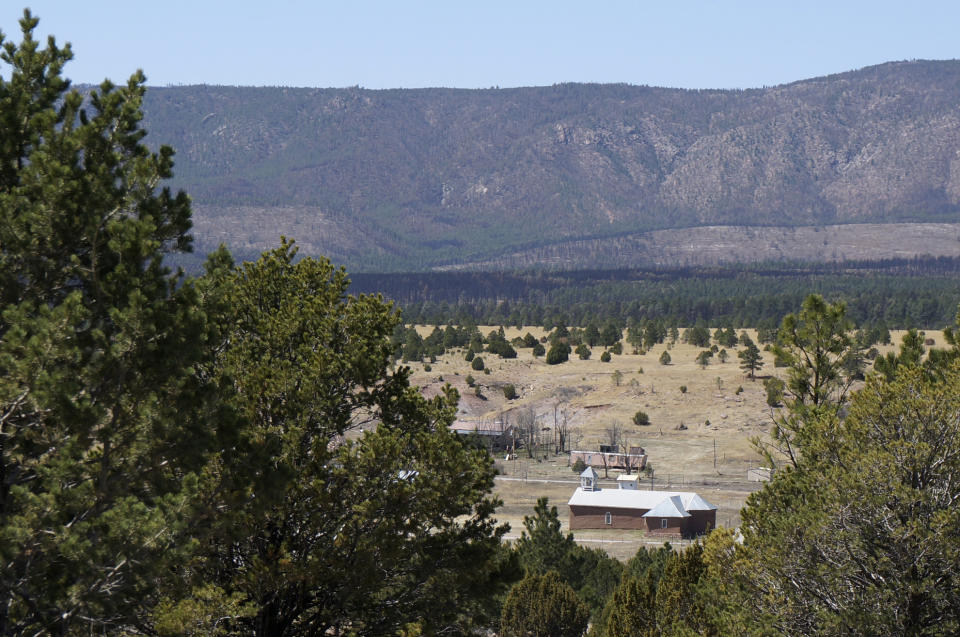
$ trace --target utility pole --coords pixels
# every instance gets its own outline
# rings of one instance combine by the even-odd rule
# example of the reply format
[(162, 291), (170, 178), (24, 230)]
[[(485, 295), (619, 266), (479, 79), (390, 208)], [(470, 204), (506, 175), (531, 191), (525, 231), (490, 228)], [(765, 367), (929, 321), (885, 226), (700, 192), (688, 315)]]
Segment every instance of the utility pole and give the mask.
[(716, 470), (717, 465), (717, 461), (716, 442), (716, 438), (714, 438), (713, 445), (713, 461), (714, 467)]

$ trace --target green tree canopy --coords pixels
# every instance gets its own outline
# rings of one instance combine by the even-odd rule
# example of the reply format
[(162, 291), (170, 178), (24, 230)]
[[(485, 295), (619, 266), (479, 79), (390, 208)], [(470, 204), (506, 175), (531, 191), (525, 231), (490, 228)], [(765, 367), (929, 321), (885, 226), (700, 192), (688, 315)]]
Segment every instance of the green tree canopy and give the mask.
[(856, 378), (851, 372), (850, 360), (860, 353), (852, 335), (853, 324), (846, 317), (843, 303), (829, 304), (817, 295), (811, 295), (804, 301), (801, 311), (784, 317), (779, 333), (779, 341), (771, 348), (780, 366), (786, 367), (786, 387), (790, 394), (786, 401), (786, 410), (776, 417), (769, 444), (756, 440), (771, 467), (782, 461), (796, 465), (805, 434), (806, 423), (813, 421), (823, 412), (837, 413), (845, 404), (849, 390)]
[(570, 554), (576, 547), (572, 534), (564, 534), (560, 531), (562, 527), (556, 507), (550, 505), (547, 497), (539, 497), (532, 516), (525, 516), (523, 521), (524, 529), (514, 545), (522, 565), (527, 573), (544, 574), (552, 570), (556, 570), (569, 581), (573, 576), (569, 566), (564, 564)]
[(52, 37), (43, 48), (32, 36), (39, 21), (26, 11), (21, 22), (22, 42), (4, 41), (1, 56), (8, 74), (0, 77), (0, 570), (0, 634), (114, 633), (147, 625), (156, 594), (191, 552), (189, 514), (196, 502), (198, 477), (212, 450), (231, 445), (224, 428), (230, 419), (216, 415), (216, 389), (193, 371), (208, 358), (207, 342), (216, 338), (218, 318), (198, 310), (198, 286), (173, 274), (162, 264), (166, 252), (189, 249), (190, 208), (188, 198), (160, 185), (172, 175), (172, 151), (165, 146), (152, 153), (142, 142), (146, 132), (140, 127), (144, 76), (138, 71), (120, 88), (107, 81), (82, 95), (61, 74), (72, 55), (69, 45), (60, 48)]
[(388, 374), (390, 351), (387, 339), (400, 317), (377, 296), (347, 297), (347, 275), (323, 259), (295, 259), (295, 248), (288, 243), (231, 273), (224, 283), (234, 315), (214, 372), (236, 387), (235, 406), (244, 424), (241, 452), (222, 459), (218, 493), (239, 485), (251, 496), (223, 499), (209, 551), (197, 573), (230, 593), (240, 593), (258, 609), (254, 619), (236, 622), (258, 635), (322, 634), (330, 630), (359, 630), (369, 633), (391, 633), (414, 621), (424, 630), (465, 630), (492, 608), (492, 595), (510, 578), (501, 578), (500, 538), (509, 527), (496, 525), (491, 515), (498, 501), (488, 496), (493, 484), (492, 462), (486, 452), (465, 446), (448, 428), (456, 408), (442, 396), (428, 402), (410, 385), (407, 367)]
[(846, 309), (843, 303), (829, 304), (819, 295), (810, 295), (804, 302), (800, 312), (784, 317), (779, 333), (779, 342), (771, 350), (788, 366), (786, 386), (798, 404), (816, 406), (831, 403), (837, 405), (842, 404), (853, 380), (844, 374), (844, 362), (854, 348), (852, 334), (853, 324), (846, 316)]
[(569, 356), (571, 349), (567, 343), (560, 341), (556, 341), (551, 346), (546, 355), (546, 363), (550, 365), (560, 364), (569, 360)]
[(701, 366), (701, 368), (706, 368), (710, 364), (710, 360), (713, 356), (713, 352), (709, 350), (703, 350), (697, 354), (696, 360), (697, 364)]
[(608, 321), (603, 327), (600, 333), (600, 339), (599, 344), (608, 347), (612, 346), (620, 341), (623, 335), (621, 327), (612, 321)]
[(589, 609), (577, 596), (574, 590), (556, 572), (549, 572), (543, 575), (530, 575), (516, 584), (511, 590), (504, 604), (501, 622), (501, 634), (507, 637), (580, 637), (586, 630), (589, 617)]
[(796, 439), (800, 459), (794, 467), (781, 472), (760, 492), (751, 496), (743, 513), (743, 532), (760, 609), (775, 618), (775, 628), (787, 634), (874, 634), (949, 635), (960, 631), (960, 540), (960, 515), (955, 498), (960, 489), (960, 367), (955, 362), (938, 378), (916, 367), (902, 369), (891, 383), (878, 375), (868, 379), (865, 388), (853, 395), (848, 416), (842, 421), (834, 411), (820, 411), (806, 417), (803, 436)]
[(762, 355), (758, 347), (752, 341), (748, 340), (744, 345), (744, 349), (739, 351), (737, 355), (741, 362), (740, 366), (748, 375), (751, 379), (755, 378), (755, 373), (761, 369), (763, 365)]
[(877, 358), (874, 363), (874, 369), (885, 376), (886, 380), (893, 380), (899, 368), (904, 367), (917, 366), (921, 364), (925, 352), (924, 339), (924, 333), (911, 328), (903, 335), (901, 344), (898, 352), (891, 352)]

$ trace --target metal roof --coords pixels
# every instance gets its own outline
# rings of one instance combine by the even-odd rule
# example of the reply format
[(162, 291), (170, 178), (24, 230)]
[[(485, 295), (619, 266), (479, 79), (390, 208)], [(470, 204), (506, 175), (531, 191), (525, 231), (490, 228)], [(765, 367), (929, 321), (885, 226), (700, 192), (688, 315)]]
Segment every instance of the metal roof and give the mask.
[(680, 496), (676, 495), (664, 499), (652, 509), (643, 515), (643, 517), (660, 517), (664, 518), (691, 517), (690, 513), (685, 510), (682, 502)]
[(716, 506), (711, 504), (696, 493), (688, 492), (676, 492), (624, 489), (603, 489), (592, 491), (585, 491), (581, 488), (577, 488), (567, 503), (572, 506), (585, 506), (624, 509), (638, 509), (652, 511), (665, 501), (674, 502), (665, 506), (677, 508), (677, 512), (672, 515), (665, 515), (660, 517), (689, 517), (688, 511), (707, 510), (717, 510)]
[(718, 510), (717, 506), (710, 503), (697, 494), (693, 493), (691, 498), (688, 500), (684, 500), (684, 507), (687, 511), (708, 510)]

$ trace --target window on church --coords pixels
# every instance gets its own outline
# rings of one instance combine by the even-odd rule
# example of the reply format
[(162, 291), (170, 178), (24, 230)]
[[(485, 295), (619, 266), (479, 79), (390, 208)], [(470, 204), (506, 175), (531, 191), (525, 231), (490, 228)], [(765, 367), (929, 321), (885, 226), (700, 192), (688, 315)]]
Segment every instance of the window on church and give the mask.
[(605, 524), (610, 525), (612, 524), (612, 516), (610, 512), (606, 512), (605, 515)]

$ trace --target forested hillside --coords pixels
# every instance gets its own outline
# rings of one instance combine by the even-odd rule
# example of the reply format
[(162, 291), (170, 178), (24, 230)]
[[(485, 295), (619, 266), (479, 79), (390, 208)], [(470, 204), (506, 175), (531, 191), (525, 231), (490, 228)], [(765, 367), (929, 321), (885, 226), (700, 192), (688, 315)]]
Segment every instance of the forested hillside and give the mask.
[[(274, 246), (281, 232), (294, 237), (308, 254), (326, 254), (356, 270), (405, 270), (488, 260), (520, 252), (526, 265), (555, 262), (565, 254), (549, 247), (581, 240), (634, 236), (616, 250), (638, 243), (617, 266), (655, 262), (663, 243), (635, 237), (650, 230), (704, 226), (808, 226), (901, 222), (956, 222), (960, 204), (960, 61), (889, 63), (848, 73), (755, 90), (681, 90), (640, 86), (564, 84), (547, 87), (476, 90), (439, 89), (403, 90), (264, 88), (197, 86), (150, 88), (144, 104), (150, 144), (167, 143), (178, 149), (176, 183), (190, 192), (196, 205), (197, 246), (203, 251), (223, 241), (242, 253)], [(574, 259), (576, 267), (609, 267), (601, 241)], [(831, 248), (810, 258), (843, 258), (842, 249)], [(791, 253), (791, 241), (780, 241), (785, 258), (807, 257)], [(796, 243), (809, 244), (820, 237), (799, 237)]]

